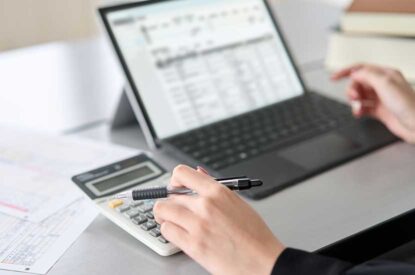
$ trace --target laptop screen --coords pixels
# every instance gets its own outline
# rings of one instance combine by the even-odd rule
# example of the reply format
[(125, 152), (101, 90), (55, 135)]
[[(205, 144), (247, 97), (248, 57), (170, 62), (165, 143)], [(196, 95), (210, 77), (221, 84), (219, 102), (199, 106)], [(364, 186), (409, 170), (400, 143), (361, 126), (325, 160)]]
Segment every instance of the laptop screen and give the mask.
[(106, 14), (106, 18), (132, 79), (141, 99), (156, 135), (161, 139), (167, 138), (197, 128), (273, 104), (303, 94), (303, 88), (270, 14), (263, 0), (172, 0), (168, 1), (154, 1), (111, 11)]

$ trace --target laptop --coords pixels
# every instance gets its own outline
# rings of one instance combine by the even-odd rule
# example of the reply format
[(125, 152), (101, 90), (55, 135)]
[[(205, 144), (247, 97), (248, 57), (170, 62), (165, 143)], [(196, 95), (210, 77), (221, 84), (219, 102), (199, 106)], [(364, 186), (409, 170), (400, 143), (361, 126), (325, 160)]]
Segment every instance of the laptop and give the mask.
[(128, 97), (150, 146), (164, 151), (187, 164), (204, 166), (213, 176), (222, 177), (242, 175), (262, 179), (264, 183), (263, 187), (243, 193), (249, 198), (260, 199), (298, 182), (398, 140), (386, 128), (376, 121), (368, 118), (357, 120), (353, 117), (348, 106), (313, 92), (308, 91), (292, 58), (268, 3), (264, 0), (149, 0), (106, 7), (99, 10), (106, 30), (127, 78), (129, 86)]

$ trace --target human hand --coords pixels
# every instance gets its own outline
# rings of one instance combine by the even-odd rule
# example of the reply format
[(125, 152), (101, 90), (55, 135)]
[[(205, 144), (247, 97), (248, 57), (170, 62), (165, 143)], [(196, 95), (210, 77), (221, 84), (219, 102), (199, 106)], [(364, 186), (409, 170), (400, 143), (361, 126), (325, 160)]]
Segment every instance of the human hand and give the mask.
[(356, 65), (337, 72), (332, 77), (333, 80), (339, 80), (350, 76), (351, 82), (347, 90), (347, 94), (353, 106), (353, 112), (356, 117), (366, 116), (370, 116), (379, 120), (393, 133), (409, 143), (415, 143), (415, 93), (410, 85), (399, 71), (393, 69), (370, 65)]
[(154, 207), (155, 220), (161, 224), (161, 231), (164, 237), (177, 246), (212, 274), (270, 274), (277, 258), (285, 248), (273, 234), (265, 223), (255, 211), (243, 200), (236, 194), (207, 175), (184, 165), (180, 165), (174, 169), (170, 185), (177, 187), (186, 187), (195, 191), (199, 195), (191, 196), (174, 196), (162, 201), (158, 201)]

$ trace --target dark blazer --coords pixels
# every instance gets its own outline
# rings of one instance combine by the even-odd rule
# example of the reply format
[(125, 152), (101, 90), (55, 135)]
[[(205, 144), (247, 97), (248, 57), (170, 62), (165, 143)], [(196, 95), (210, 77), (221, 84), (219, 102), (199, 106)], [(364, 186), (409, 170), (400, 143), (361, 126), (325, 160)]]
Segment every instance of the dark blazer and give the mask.
[(347, 275), (415, 275), (415, 265), (406, 264), (404, 263), (384, 261), (370, 261), (364, 264), (358, 266), (354, 266), (350, 263), (327, 257), (294, 249), (289, 248), (284, 250), (278, 259), (272, 271), (272, 275), (338, 275), (342, 274)]

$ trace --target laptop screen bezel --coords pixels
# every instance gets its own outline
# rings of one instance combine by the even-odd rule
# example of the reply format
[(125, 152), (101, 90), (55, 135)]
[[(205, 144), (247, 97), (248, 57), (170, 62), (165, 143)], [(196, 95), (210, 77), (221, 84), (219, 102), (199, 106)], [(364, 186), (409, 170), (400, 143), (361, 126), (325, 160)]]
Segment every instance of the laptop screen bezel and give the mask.
[[(102, 21), (108, 35), (127, 79), (129, 85), (139, 106), (147, 127), (154, 142), (157, 147), (161, 147), (162, 140), (170, 139), (172, 137), (168, 137), (161, 139), (158, 137), (151, 120), (147, 112), (146, 107), (140, 95), (139, 91), (130, 71), (111, 26), (107, 18), (107, 14), (117, 11), (149, 5), (171, 1), (181, 1), (179, 0), (149, 0), (145, 1), (142, 1), (130, 3), (125, 3), (117, 5), (99, 8), (98, 10)], [(307, 90), (303, 79), (297, 66), (292, 54), (289, 49), (284, 35), (280, 27), (276, 17), (267, 0), (261, 0), (265, 5), (267, 11), (271, 18), (271, 20), (281, 40), (284, 49), (299, 81), (302, 89), (302, 96), (307, 93)], [(181, 135), (187, 132), (193, 131), (196, 129), (192, 129), (178, 134), (176, 135)], [(262, 108), (251, 110), (250, 112), (261, 110)], [(205, 127), (209, 125), (204, 125), (199, 128)]]

